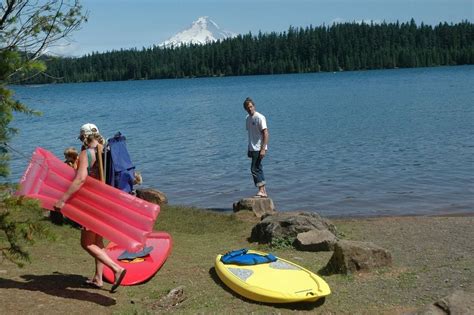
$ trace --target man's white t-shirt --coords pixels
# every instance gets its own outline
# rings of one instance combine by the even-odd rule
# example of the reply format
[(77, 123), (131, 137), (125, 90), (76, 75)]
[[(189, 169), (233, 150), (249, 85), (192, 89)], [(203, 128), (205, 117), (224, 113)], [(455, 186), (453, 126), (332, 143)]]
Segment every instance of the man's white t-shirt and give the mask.
[(262, 131), (267, 128), (266, 117), (256, 111), (253, 116), (248, 115), (246, 119), (246, 128), (248, 132), (248, 151), (260, 151), (261, 147), (261, 143), (263, 139), (262, 135)]

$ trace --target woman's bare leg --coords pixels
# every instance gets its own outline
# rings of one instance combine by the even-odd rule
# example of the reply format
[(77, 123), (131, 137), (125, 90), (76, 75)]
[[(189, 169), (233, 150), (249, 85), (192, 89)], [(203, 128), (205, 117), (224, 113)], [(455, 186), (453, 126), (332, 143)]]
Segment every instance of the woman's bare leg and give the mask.
[[(95, 258), (96, 262), (96, 273), (93, 280), (96, 285), (101, 285), (98, 278), (97, 278), (100, 274), (100, 281), (102, 281), (103, 265), (105, 265), (112, 269), (116, 279), (125, 269), (121, 267), (110, 258), (107, 254), (103, 248), (102, 238), (92, 231), (82, 230), (81, 235), (81, 245), (91, 256)], [(100, 237), (99, 241), (97, 237)]]
[[(102, 286), (103, 284), (103, 273), (104, 265), (100, 260), (96, 259), (95, 258), (96, 272), (95, 270), (94, 281), (95, 281), (97, 285)], [(96, 234), (95, 241), (95, 243), (99, 248), (104, 249), (103, 239), (100, 235)]]

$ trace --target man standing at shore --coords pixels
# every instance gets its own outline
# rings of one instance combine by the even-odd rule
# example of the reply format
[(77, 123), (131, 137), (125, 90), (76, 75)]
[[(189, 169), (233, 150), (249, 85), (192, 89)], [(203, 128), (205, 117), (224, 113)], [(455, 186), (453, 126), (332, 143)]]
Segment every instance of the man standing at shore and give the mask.
[(246, 128), (248, 132), (248, 157), (252, 159), (251, 166), (251, 172), (255, 185), (258, 189), (257, 197), (267, 198), (267, 194), (265, 186), (265, 181), (262, 164), (262, 160), (266, 154), (269, 135), (265, 116), (257, 112), (254, 101), (249, 96), (244, 101), (243, 105), (248, 114), (246, 118)]

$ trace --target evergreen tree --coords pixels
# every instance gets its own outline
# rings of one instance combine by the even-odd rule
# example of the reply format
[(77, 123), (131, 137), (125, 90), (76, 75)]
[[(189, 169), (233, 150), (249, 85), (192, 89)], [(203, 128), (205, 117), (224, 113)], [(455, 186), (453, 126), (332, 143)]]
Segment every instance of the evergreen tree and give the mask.
[(259, 33), (255, 35), (250, 33), (210, 44), (165, 48), (156, 47), (115, 51), (100, 54), (95, 53), (79, 58), (51, 58), (47, 63), (50, 76), (35, 76), (29, 83), (72, 82), (192, 77), (316, 72), (323, 71), (357, 70), (408, 67), (473, 64), (474, 56), (474, 25), (467, 21), (456, 24), (441, 23), (433, 27), (422, 23), (418, 26), (412, 19), (405, 23), (345, 23), (326, 26), (299, 28), (291, 27), (285, 32)]
[[(32, 78), (45, 70), (45, 65), (41, 58), (48, 47), (53, 43), (65, 37), (78, 27), (86, 18), (81, 13), (81, 6), (77, 1), (55, 0), (35, 1), (21, 0), (2, 1), (0, 8), (0, 150), (0, 177), (5, 178), (9, 172), (9, 140), (17, 131), (9, 126), (15, 112), (31, 115), (38, 113), (13, 98), (13, 92), (7, 87), (11, 84), (17, 84)], [(36, 203), (12, 196), (12, 186), (3, 183), (0, 187), (0, 251), (2, 256), (20, 265), (25, 261), (29, 261), (29, 256), (24, 247), (24, 242), (32, 242), (36, 236), (43, 236), (48, 234), (40, 220), (42, 216), (42, 211)], [(63, 69), (68, 69), (71, 63), (60, 64)], [(63, 72), (55, 70), (58, 74)]]

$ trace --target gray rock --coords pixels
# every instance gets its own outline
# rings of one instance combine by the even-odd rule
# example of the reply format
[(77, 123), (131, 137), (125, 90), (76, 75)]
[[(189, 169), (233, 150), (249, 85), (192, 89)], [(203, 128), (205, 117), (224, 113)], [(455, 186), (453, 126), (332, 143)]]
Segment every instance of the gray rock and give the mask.
[(298, 234), (314, 230), (328, 230), (336, 235), (336, 230), (335, 226), (325, 219), (322, 218), (319, 214), (312, 212), (279, 212), (273, 215), (264, 216), (261, 221), (257, 225), (253, 227), (251, 234), (251, 240), (261, 243), (271, 243), (274, 238), (296, 238)]
[(328, 230), (311, 230), (311, 231), (300, 233), (297, 235), (294, 246), (298, 249), (304, 251), (310, 251), (314, 252), (319, 251), (330, 251), (334, 249), (335, 244), (337, 241), (337, 237), (333, 233)]
[(263, 217), (265, 215), (270, 214), (274, 214), (276, 211), (272, 199), (268, 198), (253, 197), (251, 198), (244, 198), (237, 202), (233, 204), (233, 211), (236, 212), (244, 210), (251, 211), (259, 218)]
[(469, 314), (474, 314), (474, 292), (466, 292), (461, 290), (457, 290), (450, 295), (442, 298), (434, 303), (423, 308), (413, 314), (424, 315), (443, 315), (450, 314), (454, 315)]
[(166, 204), (168, 203), (168, 199), (166, 195), (162, 192), (158, 190), (150, 188), (146, 188), (148, 189), (136, 189), (137, 197), (147, 201), (153, 203), (160, 205)]
[(370, 242), (365, 242), (342, 240), (335, 243), (334, 252), (325, 268), (324, 273), (341, 273), (346, 274), (358, 271), (369, 271), (375, 268), (386, 266), (390, 266), (392, 263), (392, 258), (390, 252)]

